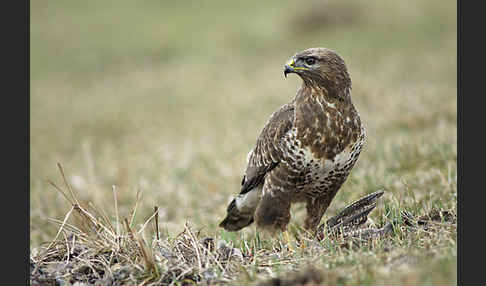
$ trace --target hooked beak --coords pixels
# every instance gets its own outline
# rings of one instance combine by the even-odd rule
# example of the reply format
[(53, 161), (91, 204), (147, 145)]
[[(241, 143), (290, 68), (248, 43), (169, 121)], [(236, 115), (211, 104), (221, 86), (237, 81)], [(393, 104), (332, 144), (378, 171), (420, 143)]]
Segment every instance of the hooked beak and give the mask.
[(284, 72), (284, 76), (287, 77), (287, 74), (290, 73), (297, 73), (298, 70), (308, 70), (310, 69), (304, 66), (298, 65), (295, 64), (295, 60), (293, 58), (288, 62), (290, 63), (285, 64)]
[(287, 78), (287, 74), (290, 73), (291, 73), (295, 71), (291, 66), (286, 64), (284, 70), (284, 74), (285, 78)]

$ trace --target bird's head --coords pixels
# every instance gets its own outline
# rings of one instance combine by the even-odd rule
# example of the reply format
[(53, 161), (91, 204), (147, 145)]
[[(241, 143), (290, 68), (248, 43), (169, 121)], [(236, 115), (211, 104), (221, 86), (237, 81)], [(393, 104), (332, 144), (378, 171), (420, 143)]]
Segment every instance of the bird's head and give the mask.
[(347, 89), (351, 88), (351, 81), (344, 60), (335, 52), (329, 49), (320, 47), (318, 48), (311, 48), (297, 53), (285, 64), (284, 73), (285, 77), (290, 73), (295, 73), (300, 76), (306, 85), (315, 86), (323, 88), (332, 96), (333, 95), (338, 96)]

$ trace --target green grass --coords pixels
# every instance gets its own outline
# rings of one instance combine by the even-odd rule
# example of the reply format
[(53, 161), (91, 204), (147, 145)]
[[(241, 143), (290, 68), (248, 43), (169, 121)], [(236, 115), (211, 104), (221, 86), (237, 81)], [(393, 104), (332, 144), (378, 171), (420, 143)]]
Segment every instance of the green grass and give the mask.
[[(270, 114), (293, 97), (300, 81), (297, 77), (284, 78), (282, 72), (285, 61), (297, 51), (314, 46), (333, 48), (346, 60), (353, 82), (352, 98), (367, 129), (368, 139), (359, 160), (325, 216), (329, 217), (351, 202), (368, 193), (381, 189), (386, 191), (369, 218), (378, 226), (398, 216), (403, 209), (419, 217), (436, 208), (456, 213), (457, 197), (457, 55), (456, 3), (452, 1), (402, 1), (351, 1), (247, 1), (243, 2), (155, 1), (102, 1), (31, 3), (30, 129), (30, 220), (31, 250), (54, 238), (59, 227), (47, 218), (63, 219), (71, 207), (46, 181), (47, 177), (60, 185), (57, 162), (61, 163), (80, 201), (92, 203), (115, 219), (112, 186), (116, 185), (119, 216), (129, 217), (139, 189), (141, 195), (133, 226), (140, 227), (158, 205), (161, 225), (172, 239), (183, 230), (186, 221), (209, 237), (231, 241), (237, 247), (257, 242), (260, 250), (274, 253), (279, 240), (257, 241), (254, 226), (235, 234), (224, 232), (217, 226), (232, 195), (237, 193), (247, 154)], [(276, 261), (294, 258), (298, 261), (263, 267), (269, 258), (262, 254), (262, 261), (231, 273), (242, 284), (301, 269), (309, 262), (325, 272), (325, 278), (337, 285), (385, 285), (391, 279), (400, 285), (456, 285), (457, 233), (453, 225), (438, 228), (433, 231), (403, 232), (378, 240), (374, 247), (346, 250), (324, 241), (322, 251), (282, 252)], [(294, 206), (291, 228), (302, 223), (303, 206)], [(153, 230), (146, 229), (147, 244), (153, 239)]]

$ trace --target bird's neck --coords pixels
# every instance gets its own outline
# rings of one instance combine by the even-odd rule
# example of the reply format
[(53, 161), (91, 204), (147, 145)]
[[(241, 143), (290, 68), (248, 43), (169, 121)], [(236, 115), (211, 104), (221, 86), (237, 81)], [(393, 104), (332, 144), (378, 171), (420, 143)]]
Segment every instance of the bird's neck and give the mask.
[(344, 109), (355, 109), (351, 101), (350, 92), (350, 88), (346, 88), (343, 90), (334, 89), (320, 85), (315, 84), (304, 81), (298, 91), (294, 100), (302, 103), (307, 102), (314, 102), (326, 106), (330, 105), (334, 107), (340, 107)]
[(323, 96), (328, 101), (333, 101), (337, 99), (341, 101), (350, 101), (349, 92), (351, 88), (351, 82), (349, 78), (343, 77), (328, 78), (323, 76), (314, 74), (310, 74), (309, 76), (303, 76), (301, 77), (303, 81), (302, 84), (301, 89), (305, 89), (315, 91)]

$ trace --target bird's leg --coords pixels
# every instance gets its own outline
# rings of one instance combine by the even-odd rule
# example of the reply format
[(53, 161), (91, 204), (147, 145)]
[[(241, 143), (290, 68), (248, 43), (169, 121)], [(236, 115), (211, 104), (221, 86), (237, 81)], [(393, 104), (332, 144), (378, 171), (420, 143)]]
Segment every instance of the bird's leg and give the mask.
[(321, 198), (312, 198), (308, 199), (306, 206), (307, 214), (305, 219), (304, 228), (309, 231), (313, 234), (315, 234), (318, 225), (323, 215), (327, 209), (329, 205), (331, 200), (325, 196)]
[(285, 192), (270, 192), (266, 191), (263, 195), (259, 204), (255, 212), (255, 216), (254, 216), (257, 227), (273, 233), (277, 231), (286, 231), (287, 226), (290, 220), (290, 196)]
[[(313, 237), (316, 235), (317, 227), (323, 215), (327, 209), (330, 203), (329, 199), (324, 197), (318, 198), (308, 199), (306, 206), (307, 212), (306, 217), (304, 223), (304, 228), (308, 233), (309, 237)], [(302, 239), (301, 248), (306, 248), (305, 241), (306, 240)]]

